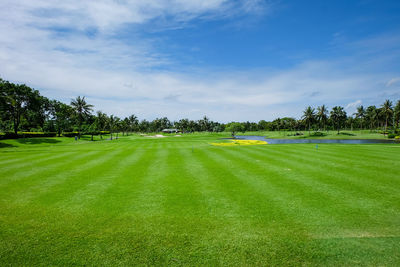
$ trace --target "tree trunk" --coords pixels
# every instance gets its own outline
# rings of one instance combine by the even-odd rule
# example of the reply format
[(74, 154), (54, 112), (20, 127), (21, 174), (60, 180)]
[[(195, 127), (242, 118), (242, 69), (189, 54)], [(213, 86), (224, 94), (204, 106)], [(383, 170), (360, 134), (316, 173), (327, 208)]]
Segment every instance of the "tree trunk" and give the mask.
[(387, 128), (388, 116), (386, 116), (385, 126), (384, 135), (386, 135)]

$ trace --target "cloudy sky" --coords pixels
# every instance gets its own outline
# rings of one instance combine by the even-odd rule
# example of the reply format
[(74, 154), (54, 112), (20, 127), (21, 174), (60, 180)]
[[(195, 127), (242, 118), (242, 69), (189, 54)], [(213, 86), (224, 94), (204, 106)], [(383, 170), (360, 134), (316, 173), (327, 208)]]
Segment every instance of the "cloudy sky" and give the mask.
[(68, 0), (0, 0), (0, 78), (17, 83), (24, 83), (40, 91), (43, 95), (69, 103), (72, 97), (83, 96), (99, 110), (123, 117), (134, 113), (143, 120), (166, 116), (173, 120), (181, 118), (199, 119), (204, 115), (219, 121), (271, 120), (277, 117), (290, 116), (299, 117), (307, 105), (343, 105), (351, 114), (358, 105), (379, 104), (388, 98), (394, 101), (400, 99), (400, 1), (346, 0), (293, 1), (243, 0)]

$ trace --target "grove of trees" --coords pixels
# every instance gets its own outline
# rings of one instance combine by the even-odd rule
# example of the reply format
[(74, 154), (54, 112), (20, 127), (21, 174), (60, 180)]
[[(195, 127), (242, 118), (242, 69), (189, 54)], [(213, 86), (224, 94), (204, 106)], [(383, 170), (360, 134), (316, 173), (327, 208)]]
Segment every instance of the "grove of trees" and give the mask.
[(233, 133), (264, 130), (269, 131), (291, 131), (295, 132), (306, 131), (316, 131), (321, 132), (335, 129), (339, 134), (342, 129), (358, 129), (374, 131), (378, 130), (385, 134), (396, 131), (399, 127), (400, 113), (400, 100), (394, 103), (388, 99), (379, 106), (358, 106), (356, 113), (347, 115), (343, 107), (335, 106), (330, 110), (324, 105), (314, 108), (310, 106), (306, 107), (301, 118), (297, 119), (290, 117), (278, 118), (272, 121), (244, 122), (219, 123), (211, 120), (205, 116), (198, 120), (181, 119), (177, 121), (170, 121), (167, 117), (157, 118), (151, 121), (139, 120), (137, 116), (133, 114), (124, 118), (106, 114), (101, 111), (94, 112), (94, 107), (86, 101), (85, 97), (78, 96), (68, 104), (42, 96), (39, 92), (23, 84), (16, 84), (0, 79), (0, 132), (6, 133), (10, 132), (17, 136), (21, 132), (51, 132), (58, 135), (71, 136), (75, 135), (79, 137), (83, 134), (98, 135), (102, 138), (103, 133), (111, 133), (111, 140), (114, 136), (118, 137), (118, 133), (127, 134), (134, 132), (159, 132), (166, 128), (176, 128), (183, 132), (216, 132), (229, 131)]

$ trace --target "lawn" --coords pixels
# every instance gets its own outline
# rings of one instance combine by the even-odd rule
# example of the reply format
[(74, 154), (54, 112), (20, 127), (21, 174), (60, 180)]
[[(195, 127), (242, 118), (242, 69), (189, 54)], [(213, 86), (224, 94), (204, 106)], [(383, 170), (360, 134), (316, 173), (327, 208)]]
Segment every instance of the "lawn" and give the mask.
[(221, 135), (196, 134), (179, 137), (150, 138), (134, 135), (110, 141), (75, 141), (71, 138), (50, 138), (0, 141), (0, 265), (50, 266), (61, 265), (212, 265), (292, 265), (327, 265), (334, 266), (375, 265), (392, 266), (400, 264), (400, 145), (344, 145), (320, 144), (318, 150), (311, 144), (228, 146), (212, 146)]
[(387, 135), (380, 133), (380, 131), (360, 130), (356, 130), (352, 131), (348, 130), (342, 130), (339, 134), (335, 131), (330, 130), (328, 131), (322, 131), (318, 133), (321, 135), (317, 135), (314, 131), (307, 132), (309, 131), (298, 131), (296, 132), (302, 135), (295, 135), (296, 131), (262, 131), (239, 133), (236, 135), (249, 135), (266, 136), (267, 138), (271, 138), (275, 139), (276, 138), (281, 139), (279, 138), (288, 139), (305, 139), (303, 138), (310, 139), (388, 139)]

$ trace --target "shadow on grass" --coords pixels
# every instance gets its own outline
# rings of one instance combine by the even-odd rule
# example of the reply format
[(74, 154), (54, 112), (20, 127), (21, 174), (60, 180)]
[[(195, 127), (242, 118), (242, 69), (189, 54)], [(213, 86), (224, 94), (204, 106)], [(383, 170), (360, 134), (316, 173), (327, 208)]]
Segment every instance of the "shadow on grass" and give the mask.
[(3, 143), (0, 142), (0, 148), (7, 148), (16, 147), (16, 146), (11, 144)]
[(23, 144), (55, 144), (61, 142), (60, 140), (49, 138), (24, 138), (20, 139), (16, 139), (17, 142)]

